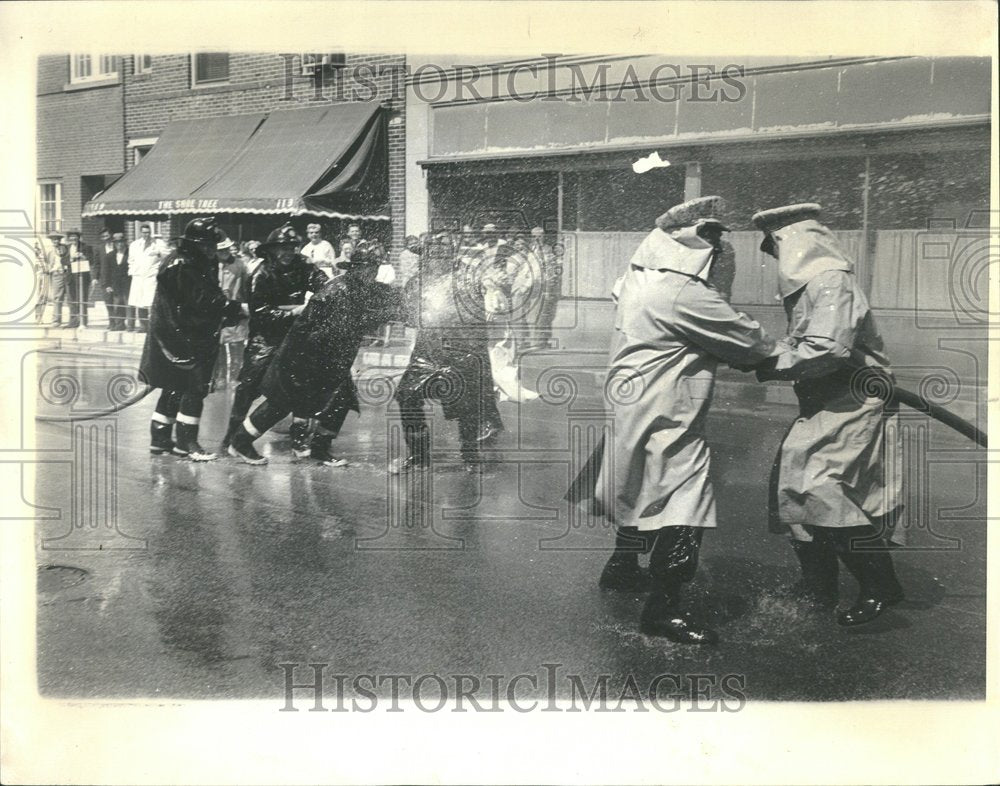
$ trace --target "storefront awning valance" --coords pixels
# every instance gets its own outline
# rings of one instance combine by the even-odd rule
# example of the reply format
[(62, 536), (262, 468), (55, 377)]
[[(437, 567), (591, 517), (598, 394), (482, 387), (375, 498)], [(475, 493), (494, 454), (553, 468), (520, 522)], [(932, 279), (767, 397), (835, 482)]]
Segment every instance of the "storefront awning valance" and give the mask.
[(344, 218), (346, 209), (352, 218), (385, 219), (386, 171), (384, 118), (378, 104), (352, 103), (274, 112), (246, 144), (198, 193), (198, 197), (219, 203), (219, 212), (314, 214)]
[(85, 205), (82, 216), (170, 214), (205, 210), (194, 195), (233, 155), (233, 151), (241, 149), (262, 124), (266, 116), (259, 114), (176, 121), (165, 127), (157, 142), (144, 158), (111, 186)]
[[(274, 112), (267, 116), (241, 116), (170, 124), (147, 157), (128, 174), (85, 206), (84, 216), (120, 214), (173, 214), (199, 212), (265, 214), (306, 214), (349, 219), (388, 220), (386, 135), (384, 114), (379, 104), (353, 103)], [(215, 133), (217, 158), (201, 167), (199, 177), (182, 182), (168, 170), (169, 160), (185, 163), (191, 156), (177, 145), (180, 140), (187, 146), (209, 147), (210, 123), (243, 121), (254, 117), (253, 126), (243, 138), (222, 138)], [(162, 198), (141, 202), (131, 194), (159, 193)], [(162, 148), (167, 147), (152, 167), (145, 167)], [(189, 192), (180, 195), (177, 186), (191, 185)], [(165, 187), (169, 177), (173, 178), (170, 191)]]

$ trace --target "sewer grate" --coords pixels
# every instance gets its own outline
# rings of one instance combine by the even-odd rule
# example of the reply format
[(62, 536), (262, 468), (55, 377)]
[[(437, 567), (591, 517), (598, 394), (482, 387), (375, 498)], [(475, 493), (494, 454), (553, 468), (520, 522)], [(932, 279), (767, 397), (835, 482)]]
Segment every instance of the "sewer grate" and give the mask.
[(56, 592), (82, 583), (89, 575), (88, 571), (78, 567), (62, 565), (41, 565), (38, 567), (37, 588), (39, 593)]

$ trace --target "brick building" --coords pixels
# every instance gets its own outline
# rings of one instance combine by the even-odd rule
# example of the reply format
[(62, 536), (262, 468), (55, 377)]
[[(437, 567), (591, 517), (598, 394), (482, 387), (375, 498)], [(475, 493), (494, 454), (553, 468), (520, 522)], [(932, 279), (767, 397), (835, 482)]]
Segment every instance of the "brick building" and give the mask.
[[(343, 104), (365, 104), (378, 113), (377, 154), (367, 176), (383, 193), (380, 208), (361, 211), (317, 208), (329, 236), (340, 236), (349, 217), (363, 216), (364, 233), (381, 238), (395, 254), (402, 246), (405, 199), (405, 94), (402, 73), (404, 57), (396, 55), (352, 54), (322, 56), (268, 53), (182, 53), (167, 55), (141, 55), (117, 57), (120, 125), (114, 138), (119, 160), (127, 171), (139, 164), (171, 124), (190, 120), (183, 143), (192, 150), (212, 144), (212, 140), (199, 132), (198, 122), (231, 117), (234, 123), (204, 127), (224, 128), (216, 140), (222, 147), (205, 155), (218, 166), (239, 169), (240, 163), (229, 160), (263, 123), (277, 117), (289, 134), (310, 127), (319, 115), (306, 112), (290, 124), (288, 111), (328, 108)], [(130, 212), (103, 203), (104, 194), (86, 210), (96, 224), (126, 220), (131, 233), (137, 220), (156, 221), (161, 235), (175, 234), (193, 214), (214, 213), (235, 239), (262, 238), (272, 228), (289, 218), (304, 226), (312, 215), (307, 204), (282, 212), (279, 199), (268, 209), (235, 207), (222, 200), (201, 200), (189, 209), (166, 181), (161, 195), (155, 182), (140, 183), (158, 202)], [(295, 158), (285, 162), (242, 161), (251, 171), (256, 166), (308, 166), (311, 159), (319, 167), (334, 140), (318, 139), (313, 128), (299, 149), (285, 153)], [(118, 183), (117, 191), (134, 189), (141, 169)], [(199, 172), (193, 187), (216, 179), (217, 171)], [(168, 160), (155, 171), (177, 170)], [(179, 162), (187, 156), (183, 149), (174, 151)], [(113, 203), (116, 189), (109, 189), (106, 197)], [(263, 155), (252, 148), (246, 155)], [(158, 213), (159, 204), (172, 206)]]
[(124, 117), (122, 59), (95, 54), (73, 56), (43, 56), (39, 58), (37, 80), (37, 185), (35, 226), (42, 231), (81, 228), (87, 242), (94, 242), (104, 221), (99, 219), (81, 219), (82, 206), (91, 198), (119, 177), (125, 170)]

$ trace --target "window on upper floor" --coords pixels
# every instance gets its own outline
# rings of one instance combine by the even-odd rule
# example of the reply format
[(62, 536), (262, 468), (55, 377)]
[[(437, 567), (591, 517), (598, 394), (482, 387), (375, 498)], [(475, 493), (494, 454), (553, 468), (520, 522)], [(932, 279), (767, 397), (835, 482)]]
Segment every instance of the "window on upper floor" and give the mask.
[(43, 182), (38, 184), (37, 199), (37, 214), (36, 227), (41, 234), (61, 229), (61, 182)]
[(194, 53), (192, 57), (191, 77), (192, 86), (200, 86), (222, 84), (228, 83), (230, 78), (229, 53)]
[(78, 53), (70, 55), (70, 84), (75, 84), (113, 79), (118, 77), (118, 56), (91, 52), (89, 53)]
[(137, 54), (134, 56), (135, 60), (134, 72), (137, 74), (151, 73), (152, 69), (152, 56), (149, 54)]

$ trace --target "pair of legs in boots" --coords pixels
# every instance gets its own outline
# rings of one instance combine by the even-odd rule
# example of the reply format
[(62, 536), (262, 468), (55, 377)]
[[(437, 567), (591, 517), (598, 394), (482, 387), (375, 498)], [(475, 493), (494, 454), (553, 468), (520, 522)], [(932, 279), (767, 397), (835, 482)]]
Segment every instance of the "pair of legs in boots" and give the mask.
[(255, 400), (261, 396), (261, 386), (273, 354), (273, 350), (266, 353), (245, 351), (243, 361), (237, 381), (230, 413), (227, 431), (221, 446), (222, 452), (228, 452), (232, 437), (243, 423), (248, 415)]
[[(218, 456), (201, 447), (198, 441), (201, 414), (203, 409), (204, 395), (199, 391), (190, 391), (162, 390), (151, 420), (151, 435), (150, 452), (154, 455), (172, 454), (196, 461), (213, 461)], [(176, 440), (172, 435), (176, 427)]]
[[(407, 454), (393, 460), (389, 467), (390, 475), (428, 467), (430, 463), (430, 433), (423, 408), (424, 399), (419, 391), (411, 390), (397, 395)], [(458, 422), (460, 453), (466, 471), (472, 471), (480, 467), (480, 444), (494, 436), (496, 431), (491, 431), (484, 438), (484, 419), (475, 406), (462, 406), (454, 417)]]
[(332, 444), (346, 418), (348, 409), (340, 409), (330, 413), (318, 420), (314, 432), (310, 435), (310, 416), (291, 413), (265, 399), (232, 432), (227, 450), (230, 455), (252, 465), (265, 465), (268, 459), (256, 452), (254, 441), (290, 414), (294, 414), (290, 432), (293, 453), (298, 458), (309, 458), (329, 467), (347, 466), (347, 461), (334, 456), (331, 451)]
[(808, 526), (794, 529), (791, 543), (802, 570), (802, 578), (794, 587), (795, 594), (821, 609), (830, 610), (836, 607), (839, 600), (839, 562), (843, 564), (859, 584), (859, 593), (854, 604), (838, 615), (837, 622), (844, 626), (855, 626), (873, 620), (889, 607), (903, 600), (904, 594), (895, 573), (893, 562), (881, 532), (872, 525), (839, 528)]
[[(643, 532), (634, 527), (619, 527), (616, 533), (615, 550), (602, 572), (599, 584), (602, 589), (649, 593), (640, 617), (640, 631), (648, 635), (661, 636), (679, 643), (694, 644), (713, 644), (717, 642), (717, 634), (712, 630), (693, 621), (683, 607), (681, 600), (683, 586), (695, 576), (704, 527), (670, 526)], [(649, 553), (649, 576), (640, 568), (638, 556)]]

